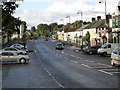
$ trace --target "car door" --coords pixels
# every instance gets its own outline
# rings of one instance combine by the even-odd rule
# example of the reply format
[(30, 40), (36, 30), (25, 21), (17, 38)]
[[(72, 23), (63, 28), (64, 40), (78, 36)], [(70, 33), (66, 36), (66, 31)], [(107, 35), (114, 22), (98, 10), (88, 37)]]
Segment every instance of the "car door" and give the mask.
[(2, 62), (4, 62), (8, 61), (8, 53), (6, 52), (2, 52), (1, 54)]
[(14, 53), (12, 52), (3, 52), (2, 55), (2, 61), (5, 62), (11, 62), (16, 61), (16, 58)]

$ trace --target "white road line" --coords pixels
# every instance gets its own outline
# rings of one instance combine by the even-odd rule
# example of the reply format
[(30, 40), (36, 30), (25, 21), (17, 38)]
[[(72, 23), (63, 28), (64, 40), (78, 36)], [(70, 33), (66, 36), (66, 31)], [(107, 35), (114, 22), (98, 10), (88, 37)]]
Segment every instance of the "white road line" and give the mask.
[(74, 55), (70, 55), (70, 56), (75, 57)]
[(69, 58), (63, 57), (64, 58), (69, 60)]
[(114, 74), (101, 70), (97, 70), (106, 74), (112, 75)]
[(113, 73), (118, 73), (116, 74), (120, 73), (120, 72), (110, 72)]
[(97, 64), (103, 65), (108, 67), (112, 67), (112, 66), (100, 63)]
[(79, 63), (73, 60), (69, 60), (75, 63)]
[(63, 51), (62, 53), (64, 53)]
[(44, 69), (49, 75), (50, 76), (51, 76), (54, 81), (62, 88), (64, 88), (64, 86), (59, 83), (49, 71), (44, 67)]
[(93, 68), (85, 64), (80, 64), (82, 65), (89, 68)]

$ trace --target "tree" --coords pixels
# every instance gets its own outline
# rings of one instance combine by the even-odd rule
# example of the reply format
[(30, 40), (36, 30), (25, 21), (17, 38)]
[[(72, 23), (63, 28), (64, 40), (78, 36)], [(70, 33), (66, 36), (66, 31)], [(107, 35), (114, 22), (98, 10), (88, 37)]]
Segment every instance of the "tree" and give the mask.
[(46, 24), (39, 24), (37, 27), (37, 31), (38, 35), (43, 36), (44, 36), (48, 37), (50, 33), (50, 27)]
[(83, 38), (83, 42), (84, 40), (86, 44), (90, 44), (90, 34), (88, 30), (86, 34)]
[(52, 23), (48, 26), (50, 27), (50, 32), (54, 33), (52, 32), (54, 32), (54, 28), (59, 25), (56, 23)]
[(36, 29), (34, 25), (32, 28), (31, 26), (31, 31), (34, 32), (36, 32)]
[(3, 2), (2, 5), (2, 26), (5, 28), (3, 29), (4, 31), (6, 27), (7, 28), (13, 29), (14, 25), (15, 18), (11, 15), (15, 12), (16, 8), (18, 8), (18, 4), (17, 4), (14, 2)]

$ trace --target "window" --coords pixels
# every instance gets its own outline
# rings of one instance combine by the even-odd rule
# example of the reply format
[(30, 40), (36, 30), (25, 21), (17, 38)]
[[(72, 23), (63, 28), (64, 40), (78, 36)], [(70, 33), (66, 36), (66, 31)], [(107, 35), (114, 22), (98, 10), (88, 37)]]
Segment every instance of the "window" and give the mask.
[(118, 49), (114, 49), (113, 52), (115, 54), (119, 54), (120, 56), (120, 49), (116, 48)]
[(8, 56), (13, 56), (15, 55), (11, 52), (8, 52)]
[(12, 48), (9, 49), (12, 51), (18, 51), (16, 49)]
[(11, 52), (4, 52), (3, 51), (2, 56), (13, 56), (15, 55)]
[(7, 56), (7, 54), (8, 53), (4, 52), (3, 51), (2, 56)]
[(4, 50), (11, 50), (9, 48), (5, 48)]

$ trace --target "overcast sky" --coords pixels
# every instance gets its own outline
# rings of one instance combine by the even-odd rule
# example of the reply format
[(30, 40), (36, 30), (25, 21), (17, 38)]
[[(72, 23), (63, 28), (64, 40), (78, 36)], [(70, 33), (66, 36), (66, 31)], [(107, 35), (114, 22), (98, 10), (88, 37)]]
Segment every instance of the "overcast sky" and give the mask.
[[(81, 11), (83, 14), (83, 20), (86, 21), (91, 21), (92, 16), (93, 17), (102, 16), (100, 17), (104, 18), (105, 6), (105, 0), (25, 0), (22, 2), (17, 2), (19, 3), (19, 7), (14, 15), (16, 17), (20, 17), (20, 19), (26, 21), (29, 29), (32, 26), (36, 26), (41, 23), (48, 24), (56, 22), (59, 24), (63, 24), (63, 22), (59, 20), (62, 19), (64, 19), (64, 24), (68, 23), (69, 21), (69, 19), (65, 17), (68, 15), (70, 16), (71, 23), (77, 20), (79, 20), (81, 19), (81, 15), (76, 13), (79, 11)], [(116, 8), (118, 5), (118, 3), (120, 0), (106, 0), (107, 4), (107, 13), (111, 13), (110, 14), (114, 13)], [(101, 1), (104, 3), (99, 3), (99, 1)]]

